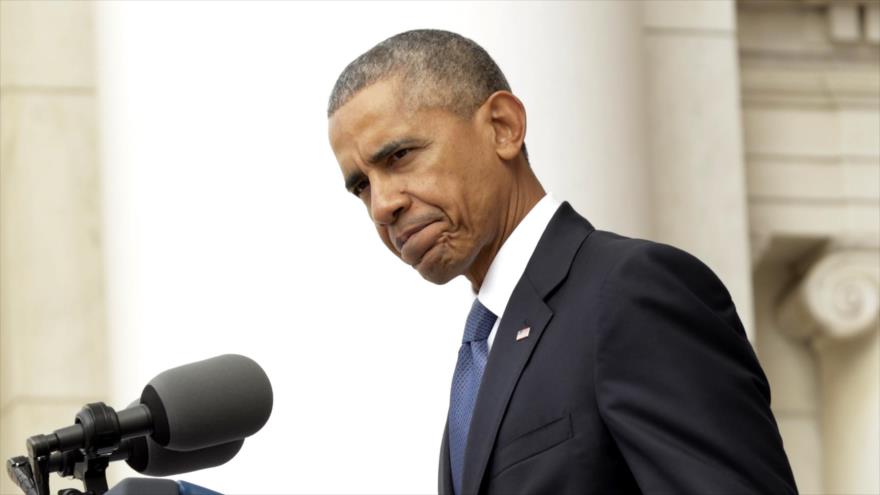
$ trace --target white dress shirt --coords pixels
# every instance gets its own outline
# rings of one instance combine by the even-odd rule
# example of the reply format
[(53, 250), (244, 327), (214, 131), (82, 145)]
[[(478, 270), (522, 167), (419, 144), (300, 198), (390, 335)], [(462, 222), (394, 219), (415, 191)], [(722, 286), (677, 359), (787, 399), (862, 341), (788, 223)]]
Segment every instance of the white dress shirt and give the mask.
[(502, 245), (491, 264), (477, 296), (481, 303), (493, 313), (498, 316), (488, 338), (488, 344), (490, 351), (499, 325), (510, 298), (548, 224), (561, 204), (548, 194), (543, 197), (527, 214)]

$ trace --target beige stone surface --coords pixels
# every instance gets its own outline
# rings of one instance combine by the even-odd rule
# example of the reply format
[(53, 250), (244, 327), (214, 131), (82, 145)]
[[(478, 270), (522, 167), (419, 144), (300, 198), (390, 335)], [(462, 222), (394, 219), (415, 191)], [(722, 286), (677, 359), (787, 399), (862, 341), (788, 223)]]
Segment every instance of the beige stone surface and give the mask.
[[(841, 335), (847, 333), (817, 328), (815, 321), (789, 317), (788, 324), (810, 325), (813, 333), (790, 327), (783, 336), (777, 319), (780, 301), (792, 301), (793, 287), (818, 253), (828, 249), (869, 249), (876, 253), (876, 263), (880, 263), (880, 84), (880, 51), (860, 38), (856, 2), (834, 1), (775, 2), (744, 0), (738, 1), (737, 18), (742, 81), (744, 142), (747, 163), (750, 231), (757, 245), (755, 288), (759, 354), (774, 393), (773, 407), (801, 493), (880, 493), (877, 480), (880, 457), (878, 360), (876, 336), (828, 341), (813, 348), (818, 334)], [(846, 297), (833, 303), (848, 311), (865, 302)]]
[(836, 63), (832, 65), (798, 57), (797, 62), (783, 63), (774, 63), (770, 60), (749, 60), (742, 62), (741, 81), (744, 104), (747, 110), (753, 108), (783, 108), (805, 110), (838, 110), (842, 108), (865, 111), (871, 114), (877, 111), (880, 97), (880, 74), (874, 66), (856, 63)]
[(771, 388), (771, 407), (777, 422), (797, 485), (802, 493), (822, 493), (822, 466), (823, 453), (821, 441), (818, 369), (813, 351), (808, 342), (791, 338), (782, 333), (777, 324), (777, 302), (799, 276), (797, 265), (793, 260), (808, 258), (819, 244), (796, 240), (782, 241), (774, 240), (766, 248), (766, 253), (755, 269), (754, 281), (755, 287), (756, 351)]
[(861, 37), (861, 25), (858, 5), (851, 2), (842, 2), (838, 1), (829, 3), (828, 11), (829, 31), (831, 39), (835, 41), (850, 42), (858, 41)]
[(754, 199), (749, 209), (749, 222), (753, 231), (762, 235), (791, 236), (809, 236), (822, 237), (831, 236), (855, 240), (860, 244), (880, 244), (880, 213), (876, 206), (863, 204), (849, 204), (845, 203), (833, 205), (804, 203), (766, 202)]
[(880, 212), (875, 205), (842, 203), (838, 204), (825, 204), (765, 201), (757, 199), (752, 201), (749, 210), (750, 226), (756, 232), (765, 232), (777, 236), (808, 236), (825, 237), (830, 236), (856, 240), (860, 243), (868, 243), (874, 245), (880, 244)]
[(877, 110), (869, 111), (856, 109), (844, 110), (813, 108), (746, 108), (744, 114), (745, 144), (749, 154), (782, 155), (845, 160), (851, 157), (856, 161), (880, 166), (880, 123), (877, 118)]
[(801, 417), (817, 414), (819, 410), (817, 372), (813, 354), (806, 342), (799, 342), (785, 336), (772, 324), (772, 308), (761, 308), (768, 311), (757, 315), (757, 325), (760, 330), (756, 338), (756, 345), (759, 359), (771, 385), (772, 397), (772, 409), (778, 415), (793, 415)]
[(868, 41), (876, 44), (880, 42), (880, 2), (875, 1), (868, 2), (865, 8), (865, 17), (864, 21), (865, 37)]
[[(762, 336), (782, 340), (782, 334), (796, 337), (788, 340), (795, 346), (808, 344), (813, 354), (821, 392), (819, 397), (811, 397), (810, 402), (818, 405), (818, 411), (807, 411), (805, 417), (819, 418), (822, 442), (826, 453), (821, 459), (823, 484), (822, 488), (830, 493), (874, 493), (878, 487), (875, 468), (880, 462), (880, 431), (877, 426), (880, 415), (880, 401), (876, 392), (880, 389), (880, 332), (878, 328), (878, 311), (880, 301), (880, 251), (873, 249), (837, 249), (825, 251), (804, 265), (810, 266), (802, 277), (797, 270), (796, 283), (784, 284), (781, 298), (774, 302), (759, 289), (761, 310), (773, 306), (777, 315), (776, 321), (762, 321)], [(794, 347), (786, 352), (777, 352), (774, 359), (780, 363), (802, 353), (801, 349)], [(774, 376), (788, 385), (796, 384), (804, 378), (792, 373), (786, 376)], [(797, 410), (783, 410), (781, 416), (786, 417), (805, 412)], [(765, 283), (766, 274), (755, 278)], [(813, 257), (803, 257), (806, 262)]]
[(737, 34), (741, 53), (766, 55), (770, 53), (792, 55), (807, 53), (831, 54), (835, 50), (828, 36), (828, 26), (824, 8), (820, 5), (811, 5), (804, 2), (798, 7), (795, 2), (756, 0), (739, 0), (737, 4)]
[[(23, 2), (1, 1), (0, 6), (0, 460), (25, 453), (25, 438), (69, 425), (83, 404), (106, 398), (107, 382), (103, 280), (100, 222), (100, 188), (97, 163), (91, 2)], [(0, 494), (19, 493), (4, 473), (0, 478)], [(82, 483), (53, 478), (52, 489), (82, 487)]]
[(810, 468), (822, 465), (822, 445), (819, 424), (817, 417), (775, 411), (776, 420), (783, 439), (785, 450), (791, 464), (799, 492), (803, 495), (814, 495), (825, 494), (822, 469)]
[[(558, 84), (559, 92), (547, 89), (558, 85), (543, 87), (531, 102), (525, 101), (528, 113), (528, 142), (546, 142), (554, 145), (532, 156), (537, 175), (549, 192), (559, 199), (568, 201), (597, 227), (636, 237), (651, 238), (651, 203), (647, 173), (644, 116), (644, 47), (641, 3), (636, 2), (611, 2), (599, 4), (569, 3), (574, 10), (566, 10), (578, 35), (565, 42), (578, 47), (576, 63), (560, 68), (558, 73), (564, 80)], [(565, 123), (559, 119), (559, 112), (577, 114)], [(558, 142), (572, 145), (557, 146)], [(533, 53), (536, 58), (545, 54)]]
[(735, 20), (733, 2), (723, 1), (696, 2), (689, 0), (647, 0), (644, 4), (644, 25), (650, 28), (677, 28), (703, 30), (715, 30), (733, 32)]
[(847, 340), (875, 330), (880, 322), (880, 251), (873, 249), (836, 249), (825, 252), (811, 265), (806, 273), (795, 286), (788, 289), (784, 297), (777, 305), (777, 320), (782, 330), (788, 334), (812, 340), (828, 337), (834, 340)]
[(866, 494), (880, 493), (880, 436), (880, 355), (880, 328), (861, 337), (850, 339), (829, 339), (818, 343), (817, 348), (820, 363), (823, 407), (822, 423), (824, 448), (834, 456), (824, 463), (825, 490), (829, 493)]
[[(880, 184), (880, 94), (872, 90), (880, 81), (876, 67), (866, 66), (842, 68), (830, 65), (804, 69), (798, 62), (793, 65), (779, 64), (775, 71), (750, 64), (745, 65), (744, 89), (749, 99), (744, 110), (744, 141), (746, 150), (751, 230), (762, 234), (831, 236), (862, 239), (875, 244), (880, 237), (880, 210), (878, 203)], [(836, 104), (846, 99), (847, 105)]]
[[(4, 124), (0, 130), (0, 282), (0, 320), (4, 337), (1, 404), (5, 405), (16, 396), (25, 394), (48, 397), (83, 394), (105, 384), (103, 373), (104, 308), (101, 251), (98, 171), (96, 162), (94, 100), (88, 95), (11, 93), (0, 96), (0, 110)], [(80, 364), (72, 369), (72, 361)]]
[[(840, 139), (841, 152), (845, 155), (851, 155), (875, 158), (874, 165), (880, 169), (880, 109), (876, 108), (868, 111), (863, 110), (840, 111), (836, 116), (840, 126)], [(880, 104), (880, 87), (878, 87), (877, 100)]]
[(95, 80), (95, 53), (93, 45), (93, 4), (87, 1), (1, 1), (0, 6), (0, 86), (30, 87), (34, 86), (51, 88), (66, 87), (93, 87)]
[(749, 154), (806, 156), (827, 157), (838, 157), (841, 152), (841, 138), (840, 127), (834, 118), (829, 118), (829, 112), (823, 109), (803, 108), (746, 108), (743, 115), (744, 140), (746, 149)]
[(764, 64), (746, 64), (742, 76), (742, 84), (744, 92), (764, 92), (782, 99), (787, 95), (808, 93), (827, 99), (830, 95), (841, 96), (849, 94), (872, 100), (877, 100), (877, 88), (880, 75), (870, 68), (860, 67), (849, 68), (845, 71), (829, 70), (825, 67), (816, 67), (809, 65), (792, 67)]
[(727, 285), (748, 332), (753, 335), (751, 286), (744, 168), (740, 135), (739, 90), (734, 37), (683, 35), (675, 32), (665, 33), (661, 31), (647, 35), (648, 122), (655, 233), (659, 240), (687, 249), (707, 263)]
[(835, 160), (817, 160), (806, 157), (780, 157), (753, 155), (748, 158), (747, 172), (749, 197), (753, 199), (771, 199), (812, 200), (832, 202), (849, 201), (873, 205), (880, 202), (880, 167), (864, 161), (852, 160), (848, 163)]
[[(757, 354), (771, 386), (771, 407), (776, 415), (791, 415), (801, 418), (816, 417), (819, 407), (818, 373), (812, 350), (807, 342), (795, 340), (787, 336), (777, 327), (777, 302), (796, 277), (796, 273), (791, 266), (772, 260), (768, 260), (756, 268), (754, 279), (755, 287), (755, 313), (757, 332), (755, 344)], [(774, 246), (769, 249), (779, 252), (778, 246)]]

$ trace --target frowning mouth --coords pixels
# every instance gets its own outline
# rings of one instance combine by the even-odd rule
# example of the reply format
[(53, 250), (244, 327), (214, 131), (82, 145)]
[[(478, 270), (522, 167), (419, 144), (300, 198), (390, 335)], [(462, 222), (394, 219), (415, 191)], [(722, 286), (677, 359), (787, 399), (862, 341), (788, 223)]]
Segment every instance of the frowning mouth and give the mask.
[(401, 252), (404, 246), (409, 239), (426, 227), (436, 222), (436, 220), (431, 220), (425, 222), (419, 223), (406, 229), (398, 235), (394, 237), (394, 245), (397, 251)]

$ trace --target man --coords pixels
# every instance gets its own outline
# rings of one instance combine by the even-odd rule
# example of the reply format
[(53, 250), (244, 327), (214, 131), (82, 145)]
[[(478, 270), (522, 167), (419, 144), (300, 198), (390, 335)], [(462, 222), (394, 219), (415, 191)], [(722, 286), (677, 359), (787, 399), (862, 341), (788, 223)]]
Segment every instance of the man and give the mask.
[(445, 31), (421, 30), (394, 35), (357, 58), (343, 71), (332, 92), (328, 109), (330, 142), (343, 173), (346, 188), (364, 202), (385, 246), (429, 281), (442, 285), (460, 274), (468, 278), (477, 296), (469, 315), (453, 381), (449, 412), (440, 455), (440, 493), (459, 495), (477, 493), (696, 493), (701, 494), (796, 493), (795, 484), (770, 407), (769, 388), (725, 287), (709, 269), (691, 255), (668, 246), (597, 231), (570, 207), (547, 196), (530, 166), (525, 147), (526, 113), (498, 67), (486, 52), (471, 40)]

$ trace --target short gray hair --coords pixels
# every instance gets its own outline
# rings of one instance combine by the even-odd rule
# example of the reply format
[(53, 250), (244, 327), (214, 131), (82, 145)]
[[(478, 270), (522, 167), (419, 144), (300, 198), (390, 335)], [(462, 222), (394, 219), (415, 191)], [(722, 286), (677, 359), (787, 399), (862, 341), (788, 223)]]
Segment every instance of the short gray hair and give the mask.
[(452, 32), (440, 30), (423, 29), (404, 32), (384, 40), (350, 63), (338, 78), (330, 96), (327, 112), (328, 118), (361, 90), (377, 82), (394, 77), (400, 77), (404, 85), (404, 94), (418, 107), (435, 107), (447, 109), (467, 118), (493, 93), (500, 90), (510, 91), (510, 87), (503, 73), (486, 51), (472, 40)]

